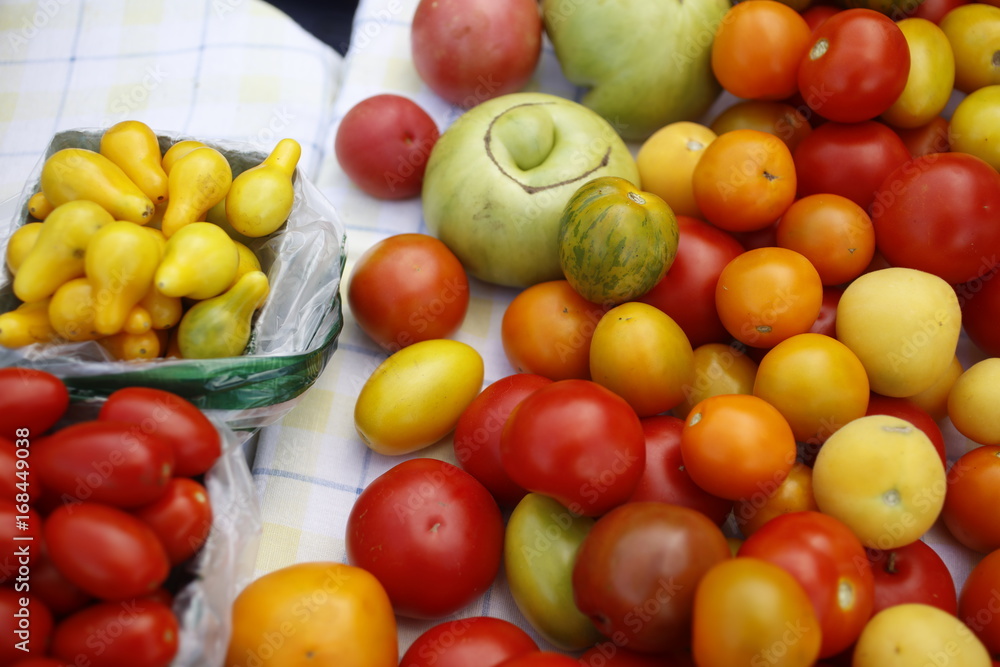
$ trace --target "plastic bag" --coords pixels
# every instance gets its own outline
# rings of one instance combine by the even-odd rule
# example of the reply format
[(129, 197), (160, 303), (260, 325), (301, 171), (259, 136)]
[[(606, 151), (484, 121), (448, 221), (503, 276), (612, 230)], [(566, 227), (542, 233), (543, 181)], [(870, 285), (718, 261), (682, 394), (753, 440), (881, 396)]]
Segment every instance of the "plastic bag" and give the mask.
[[(343, 324), (340, 285), (346, 259), (344, 227), (334, 207), (299, 170), (294, 177), (295, 204), (286, 224), (272, 235), (247, 243), (255, 250), (270, 281), (271, 292), (263, 308), (255, 316), (247, 352), (241, 357), (203, 360), (164, 359), (141, 362), (114, 361), (99, 343), (38, 344), (12, 350), (0, 347), (0, 366), (29, 366), (50, 372), (64, 379), (74, 400), (101, 398), (124, 386), (149, 386), (172, 391), (206, 410), (218, 411), (233, 429), (254, 429), (273, 423), (293, 408), (302, 393), (315, 382), (335, 350)], [(67, 146), (98, 150), (102, 129), (79, 129), (57, 133), (30, 175), (20, 198), (0, 214), (10, 222), (0, 234), (0, 247), (4, 252), (11, 233), (28, 220), (27, 201), (37, 190), (44, 159)], [(215, 142), (197, 139), (223, 153), (231, 163), (234, 176), (266, 159), (266, 154), (239, 143)], [(0, 271), (0, 313), (14, 309), (20, 303), (13, 294), (11, 274)], [(161, 150), (189, 137), (159, 132)]]

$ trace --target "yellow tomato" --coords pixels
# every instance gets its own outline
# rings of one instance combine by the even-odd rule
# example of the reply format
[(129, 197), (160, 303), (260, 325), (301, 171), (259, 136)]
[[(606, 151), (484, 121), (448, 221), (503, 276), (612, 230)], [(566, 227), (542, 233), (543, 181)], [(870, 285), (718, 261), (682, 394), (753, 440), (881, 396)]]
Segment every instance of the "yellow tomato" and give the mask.
[(955, 77), (955, 59), (948, 38), (940, 27), (927, 19), (911, 17), (901, 20), (896, 23), (906, 39), (909, 51), (911, 64), (904, 90), (890, 108), (882, 114), (882, 120), (894, 126), (904, 128), (915, 128), (927, 123), (945, 109), (953, 90)]
[(34, 246), (42, 229), (43, 224), (39, 222), (31, 222), (17, 228), (9, 238), (6, 250), (6, 264), (12, 275), (15, 274), (27, 255)]
[(797, 511), (818, 511), (812, 489), (812, 469), (803, 463), (795, 462), (787, 476), (773, 492), (767, 493), (762, 489), (760, 493), (737, 502), (733, 509), (733, 514), (736, 522), (745, 536), (749, 537), (768, 521), (776, 516)]
[(360, 391), (354, 408), (354, 421), (357, 432), (368, 447), (381, 454), (404, 454), (424, 448), (442, 439), (453, 430), (462, 412), (481, 390), (484, 376), (484, 363), (478, 352), (467, 344), (448, 339), (435, 339), (412, 344), (391, 355), (375, 369)]
[(957, 430), (965, 436), (981, 445), (1000, 445), (1000, 412), (996, 409), (1000, 401), (1000, 358), (992, 357), (978, 362), (962, 373), (954, 383), (948, 396), (947, 407), (949, 417)]
[(671, 409), (684, 400), (686, 388), (690, 386), (693, 379), (694, 361), (691, 345), (680, 326), (661, 310), (642, 302), (627, 302), (608, 311), (596, 325), (590, 348), (590, 370), (592, 379), (625, 399), (640, 417), (655, 415)]
[(674, 414), (684, 420), (693, 406), (708, 397), (725, 394), (751, 394), (758, 365), (748, 356), (734, 347), (723, 343), (708, 343), (693, 349), (693, 379), (685, 389), (685, 399), (674, 408)]
[(336, 665), (340, 667), (396, 667), (398, 660), (397, 626), (390, 601), (383, 587), (373, 575), (363, 569), (336, 562), (311, 562), (295, 564), (266, 574), (252, 582), (239, 594), (232, 607), (232, 634), (224, 667), (308, 667), (314, 665)]
[(759, 100), (743, 100), (727, 108), (711, 123), (710, 128), (718, 135), (738, 129), (752, 129), (770, 133), (783, 140), (790, 151), (794, 151), (800, 141), (812, 131), (809, 121), (798, 109), (784, 102)]
[(874, 615), (862, 631), (854, 650), (852, 666), (857, 667), (923, 667), (927, 665), (946, 665), (950, 667), (990, 667), (991, 659), (984, 645), (960, 619), (936, 607), (924, 604), (908, 603), (889, 607)]
[(938, 452), (923, 431), (903, 419), (885, 415), (870, 415), (853, 420), (829, 437), (820, 449), (813, 467), (813, 494), (820, 510), (843, 521), (867, 547), (884, 550), (906, 545), (918, 539), (935, 523), (942, 509), (946, 487), (945, 472)]
[(964, 98), (955, 108), (948, 129), (948, 137), (952, 150), (971, 154), (984, 160), (1000, 172), (1000, 85), (991, 85), (979, 89)]
[(703, 125), (686, 120), (666, 125), (649, 137), (641, 146), (635, 158), (643, 190), (656, 194), (668, 204), (676, 215), (684, 215), (701, 218), (702, 214), (694, 199), (691, 176), (704, 150), (716, 137), (716, 133)]
[(956, 355), (946, 370), (938, 380), (929, 389), (906, 398), (912, 403), (922, 408), (936, 420), (940, 420), (947, 416), (947, 403), (949, 394), (954, 383), (963, 372), (963, 366)]
[(951, 44), (955, 59), (955, 88), (968, 94), (983, 87), (1000, 83), (1000, 8), (976, 2), (954, 8), (948, 12), (939, 24)]

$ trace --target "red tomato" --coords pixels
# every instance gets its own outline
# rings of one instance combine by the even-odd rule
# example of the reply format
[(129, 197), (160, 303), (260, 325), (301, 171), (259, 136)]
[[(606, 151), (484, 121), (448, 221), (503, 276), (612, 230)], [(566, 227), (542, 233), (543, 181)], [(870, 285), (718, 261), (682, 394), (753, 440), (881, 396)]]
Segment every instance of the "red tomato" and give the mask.
[(14, 442), (0, 437), (0, 501), (5, 500), (16, 501), (20, 493), (25, 495), (21, 497), (30, 503), (36, 502), (42, 495), (43, 490), (39, 479), (31, 473), (30, 452), (32, 443), (30, 439), (20, 439), (23, 447), (17, 447)]
[(93, 600), (93, 597), (65, 578), (48, 557), (42, 556), (32, 564), (30, 584), (31, 590), (52, 612), (58, 618), (81, 609)]
[(1000, 174), (983, 160), (972, 155), (954, 152), (932, 154), (910, 160), (891, 172), (877, 191), (870, 211), (875, 231), (877, 248), (891, 265), (912, 268), (932, 273), (953, 284), (981, 278), (1000, 262), (1000, 224), (996, 223), (996, 211), (1000, 210)]
[(207, 489), (197, 481), (187, 478), (174, 478), (169, 481), (163, 494), (155, 502), (133, 509), (133, 514), (150, 526), (163, 544), (172, 565), (177, 565), (190, 558), (199, 551), (206, 541), (211, 530), (213, 514)]
[(645, 466), (645, 439), (639, 418), (625, 400), (597, 383), (587, 380), (562, 380), (541, 388), (523, 400), (510, 415), (501, 436), (501, 462), (513, 481), (528, 490), (553, 497), (574, 513), (587, 516), (599, 516), (628, 500), (637, 485)]
[(169, 574), (170, 564), (163, 547), (153, 531), (139, 519), (117, 508), (90, 502), (83, 502), (61, 506), (52, 512), (44, 522), (43, 531), (49, 557), (62, 574), (71, 582), (89, 594), (105, 600), (123, 600), (147, 594), (162, 585)]
[(827, 19), (841, 11), (841, 8), (833, 5), (814, 5), (802, 12), (802, 16), (809, 27), (813, 35), (818, 27)]
[(947, 468), (946, 445), (942, 431), (933, 417), (922, 408), (905, 398), (889, 397), (878, 394), (871, 393), (866, 414), (871, 415), (877, 414), (894, 416), (903, 419), (920, 428), (931, 441), (940, 456), (943, 465)]
[(514, 507), (527, 492), (512, 481), (501, 465), (500, 452), (501, 433), (509, 415), (516, 405), (536, 390), (551, 383), (550, 379), (534, 374), (520, 373), (500, 379), (488, 385), (469, 405), (461, 415), (455, 429), (453, 443), (456, 459), (461, 467), (486, 487), (502, 507)]
[(0, 501), (0, 583), (11, 586), (22, 585), (29, 585), (34, 562), (38, 556), (38, 547), (42, 538), (43, 519), (29, 504), (10, 501)]
[(945, 562), (932, 548), (922, 541), (918, 540), (905, 546), (886, 551), (867, 550), (874, 577), (874, 598), (873, 615), (889, 606), (908, 603), (921, 603), (935, 606), (953, 615), (957, 614), (957, 594), (953, 578)]
[(448, 337), (460, 328), (466, 314), (469, 300), (469, 285), (464, 266), (443, 242), (429, 235), (412, 233), (389, 236), (370, 247), (358, 260), (348, 280), (347, 298), (350, 309), (362, 331), (383, 348), (391, 353), (417, 342)]
[(19, 661), (10, 666), (12, 667), (69, 667), (67, 663), (53, 658), (27, 658), (29, 659)]
[(360, 101), (346, 113), (338, 127), (334, 143), (337, 161), (354, 184), (367, 194), (380, 199), (395, 200), (416, 197), (420, 192), (428, 158), (440, 134), (436, 123), (424, 109), (409, 98), (392, 94), (379, 94)]
[(398, 615), (416, 618), (439, 618), (457, 611), (477, 598), (492, 584), (501, 564), (504, 526), (498, 506), (487, 490), (471, 475), (447, 462), (426, 458), (415, 458), (398, 464), (370, 483), (355, 501), (348, 518), (346, 544), (349, 563), (372, 573), (384, 587)]
[(910, 152), (897, 134), (887, 126), (876, 120), (850, 124), (829, 122), (817, 128), (799, 143), (794, 153), (799, 197), (817, 194), (836, 194), (849, 199), (867, 211), (874, 200), (875, 192), (891, 172), (911, 159)]
[(950, 143), (948, 132), (950, 123), (947, 119), (939, 115), (924, 125), (914, 128), (893, 128), (903, 142), (910, 154), (914, 158), (935, 153), (941, 153), (950, 151)]
[(153, 434), (168, 441), (172, 446), (175, 458), (173, 474), (179, 476), (196, 476), (208, 471), (221, 454), (221, 438), (215, 425), (191, 402), (173, 393), (160, 389), (141, 387), (129, 387), (112, 392), (101, 409), (97, 419), (127, 422), (133, 425), (129, 436), (139, 442)]
[(23, 658), (44, 656), (48, 647), (53, 626), (53, 618), (49, 609), (35, 596), (6, 587), (0, 587), (0, 634), (4, 639), (0, 643), (0, 664), (9, 665)]
[(831, 121), (849, 123), (872, 119), (887, 110), (903, 91), (909, 73), (910, 63), (909, 49), (903, 33), (888, 16), (869, 9), (853, 8), (839, 12), (823, 21), (812, 34), (811, 46), (802, 59), (798, 71), (798, 89), (810, 108)]
[(958, 615), (983, 643), (991, 654), (1000, 656), (1000, 549), (989, 554), (976, 565), (966, 580), (959, 596)]
[(836, 337), (836, 311), (840, 298), (843, 294), (844, 288), (835, 286), (825, 286), (823, 289), (823, 296), (821, 304), (820, 312), (809, 331), (811, 333), (818, 333), (832, 337)]
[(497, 667), (580, 667), (576, 660), (565, 655), (553, 652), (546, 651), (542, 652), (525, 653), (507, 660), (497, 665)]
[(768, 521), (742, 543), (737, 555), (761, 558), (780, 566), (793, 575), (805, 590), (813, 604), (822, 632), (821, 657), (829, 657), (839, 653), (855, 642), (871, 615), (874, 598), (874, 579), (862, 543), (845, 524), (831, 516), (814, 511), (785, 513)]
[(908, 14), (912, 17), (922, 18), (937, 24), (948, 12), (957, 7), (968, 4), (969, 0), (921, 0), (914, 11)]
[(140, 439), (133, 437), (134, 425), (126, 422), (95, 420), (80, 422), (63, 428), (50, 435), (35, 449), (32, 463), (45, 487), (51, 492), (59, 494), (64, 501), (89, 500), (119, 507), (134, 507), (154, 501), (162, 495), (174, 469), (174, 453), (168, 441), (154, 434), (150, 434)]
[(630, 498), (629, 502), (656, 501), (679, 505), (701, 512), (720, 526), (728, 517), (733, 508), (733, 501), (709, 494), (692, 480), (683, 463), (681, 455), (681, 434), (685, 421), (672, 416), (658, 415), (641, 419), (646, 445), (646, 461), (643, 474)]
[(985, 508), (994, 508), (1000, 506), (1000, 446), (984, 445), (975, 448), (962, 455), (948, 471), (944, 505), (941, 515), (945, 524), (953, 536), (968, 548), (984, 553), (1000, 549), (1000, 513), (993, 511), (984, 511)]
[(665, 654), (644, 654), (632, 652), (620, 647), (609, 641), (604, 641), (587, 650), (579, 659), (579, 667), (695, 667), (689, 653)]
[(21, 367), (0, 368), (0, 437), (9, 440), (38, 438), (56, 423), (64, 415), (69, 403), (69, 396), (67, 388), (59, 378), (47, 372)]
[(995, 325), (1000, 318), (1000, 271), (996, 267), (991, 271), (987, 272), (983, 276), (957, 286), (956, 290), (962, 309), (962, 325), (969, 339), (988, 356), (1000, 356), (1000, 327)]
[(678, 216), (679, 242), (676, 256), (666, 275), (648, 292), (636, 299), (656, 307), (671, 317), (683, 329), (693, 348), (711, 342), (728, 342), (730, 337), (719, 318), (715, 305), (715, 287), (722, 270), (730, 261), (743, 252), (743, 246), (729, 233), (691, 217)]
[(471, 664), (480, 667), (492, 667), (510, 658), (539, 650), (534, 640), (522, 629), (508, 621), (497, 618), (480, 616), (447, 621), (436, 625), (423, 632), (410, 646), (400, 661), (400, 667), (466, 667)]
[(59, 622), (52, 636), (52, 655), (75, 664), (86, 664), (92, 667), (165, 667), (171, 663), (178, 650), (178, 622), (171, 609), (155, 601), (139, 599), (119, 602), (105, 602), (90, 606)]

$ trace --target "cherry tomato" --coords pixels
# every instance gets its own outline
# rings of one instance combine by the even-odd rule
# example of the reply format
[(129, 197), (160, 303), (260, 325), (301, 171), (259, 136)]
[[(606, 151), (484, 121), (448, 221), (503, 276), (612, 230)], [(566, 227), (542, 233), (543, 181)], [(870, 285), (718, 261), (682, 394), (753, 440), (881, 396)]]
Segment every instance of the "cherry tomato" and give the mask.
[(501, 460), (504, 468), (514, 482), (531, 491), (553, 497), (574, 513), (589, 516), (600, 516), (626, 501), (634, 491), (645, 467), (645, 439), (639, 418), (626, 401), (601, 385), (587, 380), (562, 380), (537, 390), (521, 402), (510, 415), (501, 437)]
[(51, 612), (38, 597), (7, 587), (0, 587), (0, 633), (5, 638), (0, 644), (0, 664), (9, 665), (23, 658), (30, 657), (40, 657), (46, 655), (53, 627), (53, 617)]
[(91, 667), (124, 667), (134, 665), (143, 665), (149, 667), (167, 667), (176, 655), (179, 647), (179, 624), (171, 609), (160, 603), (146, 599), (117, 602), (105, 602), (92, 605), (60, 621), (56, 627), (52, 639), (52, 655), (78, 665), (82, 659)]
[(496, 667), (579, 667), (578, 662), (574, 659), (565, 655), (548, 651), (542, 651), (522, 654), (499, 663)]
[(693, 347), (714, 342), (727, 342), (730, 336), (720, 321), (715, 305), (715, 288), (723, 268), (733, 259), (743, 252), (743, 247), (728, 233), (694, 218), (678, 216), (679, 242), (675, 260), (664, 277), (647, 293), (639, 297), (638, 301), (654, 306), (669, 315), (683, 330)]
[(940, 456), (943, 466), (947, 469), (946, 445), (942, 431), (935, 420), (922, 408), (914, 404), (906, 398), (885, 396), (877, 393), (872, 393), (869, 398), (868, 406), (866, 411), (866, 415), (888, 415), (898, 417), (907, 421), (923, 431), (931, 441)]
[[(721, 343), (709, 343), (694, 349), (694, 381), (685, 390), (685, 400), (673, 409), (673, 414), (685, 419), (694, 405), (710, 396), (735, 393), (752, 394), (754, 381), (757, 371), (757, 364), (748, 353), (748, 349), (738, 345), (729, 345)], [(757, 348), (748, 348), (752, 351)]]
[(937, 116), (929, 122), (921, 126), (910, 129), (894, 127), (893, 129), (903, 142), (912, 158), (920, 157), (934, 153), (942, 153), (951, 151), (949, 139), (949, 120), (941, 116)]
[(771, 492), (785, 479), (796, 458), (796, 443), (790, 426), (778, 410), (762, 399), (751, 395), (731, 394), (711, 397), (696, 404), (688, 416), (681, 434), (681, 452), (685, 467), (693, 480), (708, 492), (721, 497), (736, 500), (746, 499), (761, 491)]
[(211, 530), (213, 514), (207, 489), (200, 482), (187, 478), (173, 478), (168, 482), (165, 492), (155, 502), (133, 509), (133, 514), (150, 526), (163, 544), (172, 565), (177, 565), (190, 558), (199, 551), (206, 541)]
[(725, 521), (733, 508), (733, 501), (712, 495), (693, 482), (684, 465), (681, 455), (681, 435), (685, 420), (665, 415), (660, 415), (645, 418), (641, 420), (646, 443), (646, 461), (643, 474), (628, 502), (655, 501), (678, 505), (699, 511), (719, 526)]
[(958, 615), (993, 655), (1000, 655), (1000, 549), (990, 553), (977, 564), (967, 578), (959, 595)]
[(977, 278), (957, 286), (956, 289), (962, 309), (962, 322), (965, 333), (974, 344), (987, 355), (992, 357), (1000, 356), (1000, 327), (995, 326), (1000, 317), (1000, 269), (994, 266), (994, 269)]
[(471, 475), (447, 462), (426, 458), (416, 458), (399, 463), (369, 484), (356, 500), (348, 517), (346, 546), (349, 563), (373, 573), (383, 585), (398, 615), (416, 618), (439, 618), (455, 612), (478, 597), (492, 584), (500, 566), (504, 528), (499, 508), (489, 492)]
[(911, 159), (910, 152), (897, 133), (883, 123), (871, 120), (857, 123), (826, 123), (816, 129), (800, 142), (793, 155), (796, 169), (799, 198), (817, 194), (833, 194), (845, 197), (867, 211), (874, 200), (875, 192), (891, 172)]
[(844, 289), (843, 287), (825, 286), (823, 289), (823, 296), (821, 304), (820, 312), (813, 324), (809, 329), (809, 333), (818, 333), (832, 337), (836, 337), (836, 312), (839, 301)]
[(497, 618), (478, 616), (442, 622), (424, 631), (410, 646), (400, 661), (400, 667), (466, 667), (473, 664), (483, 667), (494, 667), (505, 660), (527, 653), (540, 650), (534, 640), (522, 629), (508, 621)]
[(744, 536), (748, 537), (752, 535), (773, 518), (787, 513), (803, 511), (819, 511), (812, 493), (812, 469), (803, 463), (796, 461), (785, 479), (773, 490), (761, 490), (749, 498), (741, 500), (733, 508), (734, 518)]
[(21, 367), (0, 368), (0, 437), (14, 442), (18, 439), (27, 439), (38, 438), (55, 424), (64, 415), (69, 403), (69, 394), (67, 388), (59, 378), (47, 372)]
[(867, 553), (874, 577), (874, 598), (873, 615), (890, 606), (909, 603), (921, 603), (935, 606), (953, 615), (957, 613), (957, 594), (954, 581), (947, 565), (935, 550), (919, 539), (907, 545), (886, 551), (869, 549)]
[(777, 246), (797, 251), (809, 259), (820, 275), (824, 286), (832, 286), (847, 283), (865, 270), (873, 258), (875, 249), (875, 237), (870, 218), (862, 208), (852, 201), (842, 196), (830, 194), (804, 196), (792, 204), (779, 221), (777, 229)]
[(1000, 174), (984, 161), (971, 155), (954, 152), (927, 155), (905, 163), (891, 172), (877, 191), (870, 211), (878, 249), (890, 264), (921, 270), (938, 276), (952, 284), (966, 282), (983, 276), (1000, 261), (1000, 225), (995, 224), (995, 211), (1000, 210)]
[(81, 609), (93, 600), (93, 597), (68, 580), (55, 566), (46, 555), (36, 559), (31, 568), (30, 586), (32, 591), (51, 611), (58, 618)]
[(500, 452), (501, 433), (508, 417), (516, 405), (536, 390), (551, 383), (550, 379), (535, 374), (519, 373), (500, 379), (486, 387), (469, 405), (462, 414), (455, 429), (453, 443), (456, 459), (460, 466), (486, 487), (502, 507), (514, 507), (527, 492), (511, 480), (501, 465)]
[(871, 615), (874, 597), (874, 580), (864, 547), (848, 526), (834, 518), (816, 511), (785, 513), (766, 523), (744, 541), (739, 550), (738, 556), (757, 557), (778, 565), (793, 575), (809, 596), (822, 629), (821, 657), (830, 657), (844, 650), (856, 640)]
[(62, 574), (75, 585), (91, 595), (106, 600), (121, 600), (145, 595), (163, 584), (169, 572), (170, 564), (163, 547), (153, 531), (139, 519), (117, 508), (89, 502), (59, 506), (44, 521), (43, 531), (49, 557)]
[(651, 654), (636, 653), (620, 647), (609, 641), (603, 641), (590, 648), (581, 655), (579, 661), (579, 667), (695, 667), (689, 653)]
[(589, 357), (591, 340), (597, 324), (604, 312), (604, 308), (586, 300), (575, 291), (566, 280), (539, 283), (519, 292), (506, 309), (501, 323), (501, 340), (508, 360), (517, 372), (538, 374), (553, 380), (575, 379), (589, 379)]
[(798, 68), (798, 88), (809, 107), (831, 121), (850, 123), (872, 119), (888, 109), (904, 89), (910, 66), (909, 50), (903, 33), (888, 16), (870, 9), (852, 8), (840, 12), (824, 20), (813, 33), (811, 43)]
[(960, 542), (971, 549), (984, 553), (1000, 549), (1000, 517), (996, 512), (984, 511), (984, 508), (995, 507), (1000, 501), (1000, 446), (984, 445), (975, 448), (960, 457), (948, 471), (947, 479), (948, 483), (942, 515), (945, 524), (953, 536)]
[(922, 18), (937, 24), (950, 11), (956, 7), (968, 4), (969, 0), (921, 0), (914, 11), (909, 16), (918, 18)]
[(793, 153), (800, 141), (813, 130), (806, 116), (797, 108), (784, 102), (759, 100), (742, 100), (725, 109), (712, 121), (711, 128), (717, 135), (737, 129), (753, 129), (771, 133), (780, 138)]
[(818, 4), (810, 7), (801, 13), (809, 28), (814, 36), (817, 28), (827, 19), (841, 11), (841, 8), (836, 6), (823, 4)]
[(169, 391), (144, 387), (128, 387), (113, 392), (101, 408), (97, 419), (126, 422), (133, 424), (129, 437), (140, 441), (153, 434), (168, 441), (173, 448), (175, 457), (173, 473), (178, 476), (195, 476), (207, 472), (221, 454), (222, 442), (217, 428), (193, 403)]
[(447, 337), (458, 330), (465, 318), (469, 301), (469, 288), (467, 275), (460, 261), (443, 242), (430, 235), (412, 233), (392, 235), (374, 244), (363, 253), (352, 270), (348, 281), (347, 298), (350, 310), (362, 330), (383, 349), (393, 353), (416, 342)]

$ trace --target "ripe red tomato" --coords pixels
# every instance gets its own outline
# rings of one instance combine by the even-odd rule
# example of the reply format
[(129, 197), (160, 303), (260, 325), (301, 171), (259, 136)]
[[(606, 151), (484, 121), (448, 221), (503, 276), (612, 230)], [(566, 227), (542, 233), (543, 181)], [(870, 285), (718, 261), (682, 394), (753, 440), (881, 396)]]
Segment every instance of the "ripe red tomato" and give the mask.
[(911, 17), (922, 18), (938, 24), (947, 13), (956, 7), (968, 4), (969, 0), (922, 0), (917, 5), (914, 11), (908, 14)]
[(526, 653), (539, 651), (537, 644), (524, 630), (510, 622), (499, 618), (479, 616), (448, 621), (435, 625), (422, 633), (410, 646), (399, 662), (401, 667), (466, 667), (471, 664), (480, 667), (494, 667), (506, 660)]
[(346, 548), (349, 563), (373, 574), (384, 587), (398, 615), (416, 618), (439, 618), (457, 611), (481, 595), (492, 583), (500, 567), (504, 527), (499, 508), (490, 494), (474, 477), (450, 463), (428, 458), (414, 458), (398, 464), (371, 482), (355, 501), (347, 520)]
[(126, 508), (134, 507), (154, 501), (162, 495), (173, 472), (175, 457), (170, 442), (152, 432), (141, 439), (133, 437), (134, 423), (105, 420), (79, 422), (61, 429), (50, 435), (34, 449), (33, 465), (46, 490), (60, 495), (63, 500), (88, 500)]
[(922, 408), (905, 398), (897, 397), (889, 397), (875, 393), (871, 393), (866, 414), (871, 415), (877, 414), (894, 416), (906, 420), (923, 431), (931, 441), (940, 456), (943, 466), (947, 469), (946, 445), (942, 431), (933, 417)]
[(222, 449), (221, 437), (215, 425), (190, 401), (169, 391), (145, 387), (127, 387), (113, 392), (101, 408), (97, 419), (125, 422), (134, 425), (129, 434), (129, 445), (142, 441), (149, 435), (154, 435), (169, 442), (174, 452), (174, 465), (173, 474), (179, 476), (196, 476), (207, 472), (220, 456)]
[(887, 110), (903, 91), (909, 73), (910, 63), (909, 49), (903, 33), (888, 16), (870, 9), (853, 8), (839, 12), (823, 21), (812, 34), (811, 45), (801, 61), (798, 70), (798, 89), (810, 108), (831, 121), (850, 123), (872, 119)]
[(932, 273), (953, 284), (981, 278), (1000, 262), (1000, 225), (996, 224), (996, 211), (1000, 210), (1000, 174), (982, 159), (963, 153), (952, 152), (931, 154), (908, 161), (891, 172), (877, 191), (871, 209), (871, 217), (875, 230), (877, 248), (891, 265), (912, 268)]
[(0, 501), (0, 584), (11, 586), (29, 586), (34, 564), (40, 554), (34, 546), (41, 541), (43, 520), (39, 513), (27, 504), (13, 501)]
[(818, 333), (832, 337), (836, 337), (836, 312), (837, 306), (845, 288), (837, 286), (825, 286), (823, 289), (823, 296), (821, 304), (820, 312), (810, 329), (808, 333)]
[(46, 518), (43, 527), (48, 556), (63, 575), (75, 585), (91, 595), (106, 600), (123, 600), (148, 594), (163, 584), (169, 574), (170, 564), (163, 547), (153, 531), (139, 519), (117, 508), (90, 502), (61, 505)]
[(921, 603), (935, 606), (953, 615), (957, 614), (957, 594), (955, 584), (947, 565), (935, 550), (922, 541), (918, 540), (905, 546), (885, 551), (868, 549), (867, 553), (874, 577), (874, 598), (873, 615), (890, 606), (909, 603)]
[(69, 403), (69, 396), (67, 388), (59, 378), (47, 372), (21, 367), (0, 368), (0, 437), (12, 441), (18, 438), (38, 438), (56, 423), (64, 415)]
[(636, 653), (620, 647), (609, 641), (603, 641), (584, 652), (579, 659), (579, 667), (695, 667), (689, 653), (651, 654)]
[(53, 617), (51, 612), (38, 597), (6, 587), (0, 587), (0, 634), (5, 638), (0, 644), (0, 664), (9, 665), (23, 658), (45, 656), (53, 626)]
[(65, 578), (48, 557), (43, 555), (35, 560), (32, 565), (30, 583), (31, 590), (52, 612), (58, 618), (81, 609), (93, 600), (92, 596), (81, 589)]
[(521, 402), (510, 415), (501, 436), (501, 463), (513, 481), (528, 490), (553, 497), (574, 513), (587, 516), (600, 516), (626, 501), (630, 497), (643, 473), (645, 462), (645, 439), (639, 417), (625, 400), (599, 384), (588, 380), (562, 380), (537, 390)]
[(486, 487), (502, 507), (514, 507), (528, 491), (513, 482), (502, 467), (500, 455), (500, 443), (502, 430), (511, 411), (525, 398), (539, 388), (551, 384), (552, 380), (539, 375), (518, 372), (489, 384), (469, 405), (461, 415), (454, 431), (453, 443), (456, 459), (461, 467)]
[(163, 494), (154, 502), (134, 509), (132, 513), (150, 526), (163, 545), (172, 565), (177, 565), (192, 557), (205, 543), (211, 530), (213, 515), (207, 489), (200, 483), (192, 479), (175, 477), (169, 481)]
[(385, 350), (394, 352), (417, 342), (448, 337), (460, 327), (465, 318), (469, 301), (468, 278), (460, 261), (443, 242), (429, 235), (412, 233), (392, 235), (374, 244), (359, 258), (348, 280), (347, 293), (348, 304), (361, 329)]
[(960, 457), (948, 471), (944, 506), (940, 515), (951, 534), (960, 542), (971, 549), (984, 553), (989, 553), (1000, 548), (1000, 514), (983, 509), (1000, 506), (1000, 446), (985, 445), (974, 448)]
[(799, 198), (817, 194), (835, 194), (848, 198), (866, 211), (874, 200), (875, 192), (891, 172), (911, 159), (910, 152), (897, 133), (884, 124), (876, 121), (866, 121), (858, 123), (824, 123), (801, 141), (793, 154), (796, 170)]
[(815, 511), (785, 513), (768, 521), (742, 543), (737, 555), (760, 558), (780, 566), (793, 575), (805, 590), (812, 602), (822, 630), (821, 657), (830, 657), (846, 649), (857, 639), (871, 615), (874, 598), (874, 578), (862, 544), (849, 527), (834, 517)]
[(683, 330), (693, 347), (713, 342), (728, 342), (730, 336), (720, 320), (715, 304), (715, 288), (723, 268), (745, 249), (730, 233), (691, 217), (678, 216), (679, 242), (676, 256), (666, 275), (648, 292), (636, 299), (656, 307), (671, 317)]
[(824, 21), (840, 11), (842, 9), (836, 6), (822, 4), (824, 5), (813, 5), (801, 13), (814, 36), (816, 30)]
[(52, 655), (75, 664), (86, 664), (92, 667), (129, 667), (139, 665), (147, 667), (165, 667), (171, 663), (177, 652), (179, 644), (179, 628), (177, 620), (171, 609), (160, 603), (146, 599), (117, 602), (106, 602), (92, 605), (58, 622), (52, 637)]
[(1000, 269), (996, 267), (981, 277), (956, 286), (956, 290), (962, 310), (962, 325), (969, 339), (988, 356), (1000, 356), (1000, 327), (995, 326), (1000, 317), (1000, 278)]
[(910, 129), (894, 127), (894, 130), (906, 146), (910, 154), (914, 158), (935, 153), (950, 152), (950, 143), (948, 132), (950, 124), (949, 120), (939, 115), (924, 125)]
[(983, 643), (992, 655), (1000, 655), (1000, 549), (990, 553), (975, 566), (965, 582), (959, 596), (958, 615)]
[(628, 502), (656, 501), (679, 505), (701, 512), (719, 526), (728, 518), (733, 508), (733, 501), (712, 495), (697, 485), (691, 478), (684, 465), (681, 455), (681, 435), (684, 425), (684, 420), (668, 415), (659, 415), (641, 419), (646, 445), (646, 461), (643, 474)]
[(575, 659), (565, 655), (548, 651), (542, 651), (522, 654), (499, 663), (496, 667), (579, 667), (578, 663)]
[(337, 130), (334, 145), (337, 161), (353, 183), (370, 196), (387, 200), (399, 200), (417, 196), (421, 190), (427, 161), (440, 133), (435, 122), (423, 108), (409, 98), (393, 94), (379, 94), (360, 101), (345, 114)]

